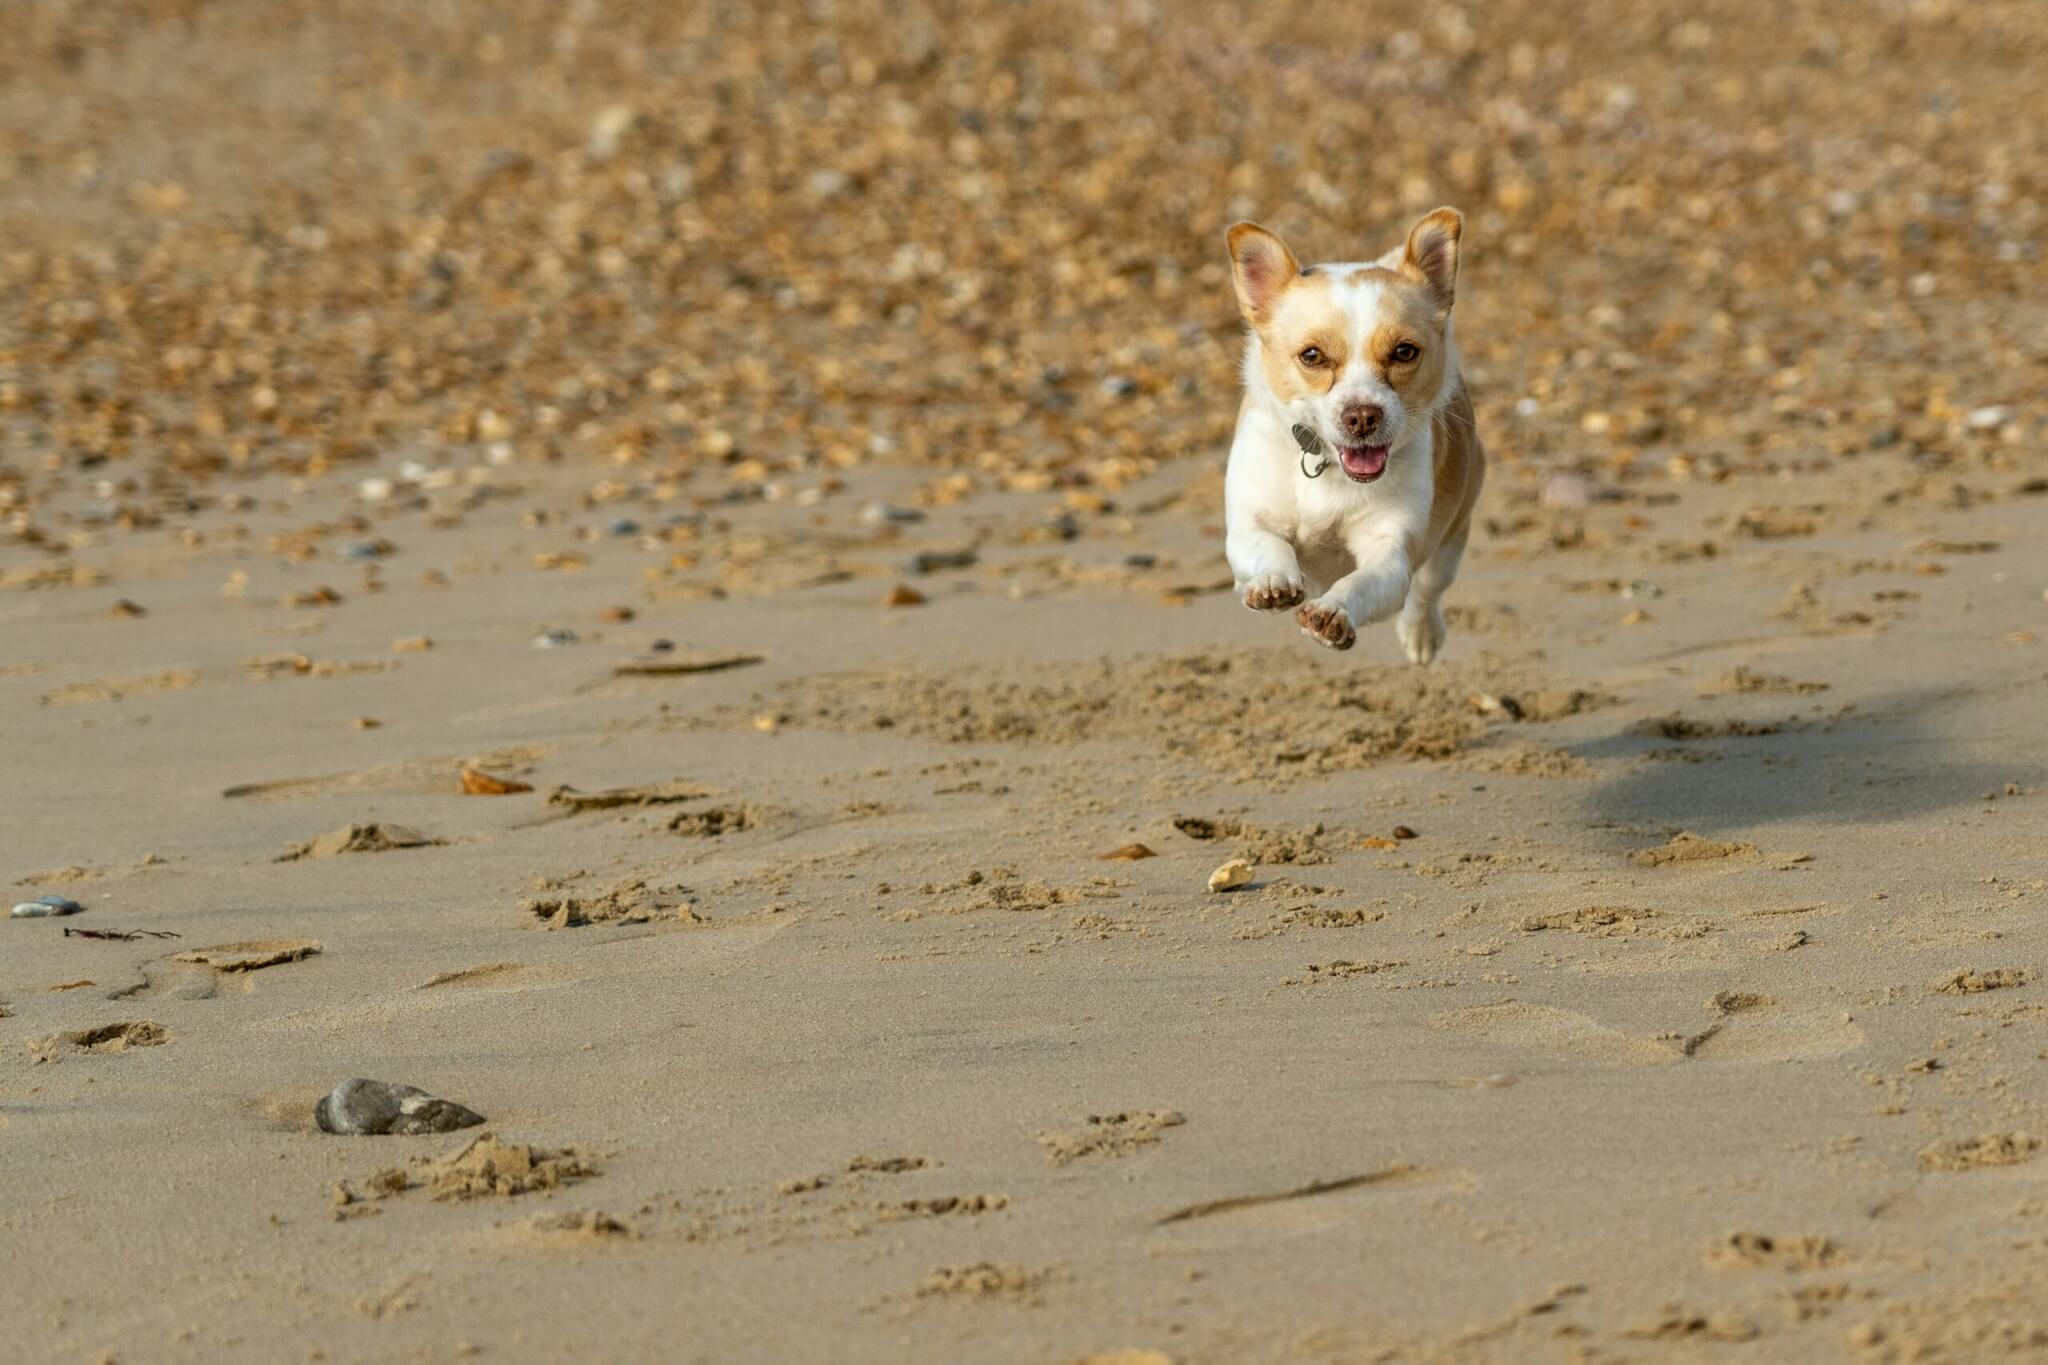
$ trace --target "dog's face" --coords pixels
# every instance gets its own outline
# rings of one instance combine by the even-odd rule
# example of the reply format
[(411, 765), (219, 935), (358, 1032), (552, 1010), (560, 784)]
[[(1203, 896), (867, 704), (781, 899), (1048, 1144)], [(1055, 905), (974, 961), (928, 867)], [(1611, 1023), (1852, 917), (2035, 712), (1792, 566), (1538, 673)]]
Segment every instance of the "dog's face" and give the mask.
[(1447, 375), (1446, 332), (1454, 295), (1461, 216), (1452, 209), (1440, 207), (1412, 228), (1399, 265), (1355, 264), (1301, 268), (1280, 238), (1252, 223), (1238, 223), (1228, 234), (1235, 288), (1243, 316), (1260, 337), (1262, 377), (1293, 419), (1308, 426), (1335, 452), (1345, 476), (1361, 484), (1378, 479), (1404, 444), (1427, 424), (1429, 412), (1443, 397)]

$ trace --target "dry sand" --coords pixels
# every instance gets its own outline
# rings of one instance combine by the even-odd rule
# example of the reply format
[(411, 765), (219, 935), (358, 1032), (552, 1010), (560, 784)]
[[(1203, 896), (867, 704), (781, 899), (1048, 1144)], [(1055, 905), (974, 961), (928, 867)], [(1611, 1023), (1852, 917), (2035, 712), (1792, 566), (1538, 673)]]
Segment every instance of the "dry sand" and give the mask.
[[(1967, 1361), (2048, 1356), (2048, 557), (2039, 6), (1820, 3), (1776, 21), (1659, 2), (1586, 32), (1565, 5), (1442, 8), (1393, 24), (1100, 5), (964, 6), (948, 21), (848, 5), (837, 44), (778, 6), (745, 18), (654, 6), (85, 6), (30, 0), (0, 64), (0, 876), (11, 901), (62, 893), (85, 914), (0, 923), (0, 1354), (31, 1361), (907, 1361), (1122, 1365), (1555, 1360)], [(1495, 470), (1439, 667), (1408, 669), (1385, 627), (1338, 657), (1233, 601), (1217, 538), (1234, 335), (1219, 228), (1253, 211), (1327, 252), (1377, 239), (1438, 198), (1473, 206), (1463, 327)], [(312, 1104), (346, 1076), (405, 1082), (482, 1112), (489, 1127), (432, 1137), (329, 1137)], [(1399, 203), (1355, 208), (1372, 146)], [(1310, 45), (1322, 32), (1373, 59), (1329, 71)], [(1316, 72), (1348, 93), (1319, 140)], [(1241, 856), (1255, 879), (1211, 894), (1209, 874)]]

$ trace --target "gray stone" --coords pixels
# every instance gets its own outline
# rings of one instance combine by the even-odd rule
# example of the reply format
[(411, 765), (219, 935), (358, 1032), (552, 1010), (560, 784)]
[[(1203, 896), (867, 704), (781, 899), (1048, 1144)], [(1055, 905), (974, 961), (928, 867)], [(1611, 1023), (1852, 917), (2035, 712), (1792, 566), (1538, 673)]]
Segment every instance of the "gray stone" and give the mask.
[(11, 912), (13, 918), (53, 917), (80, 913), (86, 908), (77, 902), (55, 895), (45, 895), (34, 900), (14, 905)]
[(409, 1085), (354, 1078), (342, 1082), (315, 1105), (316, 1125), (324, 1132), (341, 1135), (416, 1135), (449, 1132), (485, 1123), (485, 1117), (455, 1102), (444, 1100)]

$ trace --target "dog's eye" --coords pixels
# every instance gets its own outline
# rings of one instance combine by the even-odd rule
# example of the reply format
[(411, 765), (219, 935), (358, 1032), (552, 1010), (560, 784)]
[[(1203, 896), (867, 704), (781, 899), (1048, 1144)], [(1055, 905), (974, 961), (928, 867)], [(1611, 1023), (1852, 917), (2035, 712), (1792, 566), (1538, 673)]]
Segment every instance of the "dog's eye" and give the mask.
[(1419, 348), (1413, 343), (1404, 341), (1394, 346), (1391, 356), (1394, 363), (1403, 364), (1411, 362), (1418, 358), (1420, 354)]
[(1303, 365), (1312, 368), (1322, 366), (1325, 358), (1320, 349), (1314, 346), (1310, 346), (1303, 349), (1299, 354), (1298, 358)]

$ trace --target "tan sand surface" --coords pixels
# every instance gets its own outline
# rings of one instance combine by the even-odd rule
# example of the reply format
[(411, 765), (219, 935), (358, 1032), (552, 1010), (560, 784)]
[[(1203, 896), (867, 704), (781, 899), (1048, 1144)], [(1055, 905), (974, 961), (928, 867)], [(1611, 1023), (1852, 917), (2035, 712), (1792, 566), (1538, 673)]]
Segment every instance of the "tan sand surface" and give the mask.
[[(2048, 177), (2038, 4), (1633, 5), (1606, 26), (1560, 4), (1274, 12), (1113, 4), (767, 7), (27, 3), (0, 51), (0, 879), (13, 901), (60, 893), (86, 913), (0, 924), (0, 1358), (27, 1361), (745, 1361), (1320, 1365), (1370, 1361), (1971, 1361), (2048, 1358), (2048, 370), (2040, 250)], [(1409, 669), (1386, 627), (1336, 656), (1233, 600), (1218, 538), (1236, 330), (1221, 266), (1221, 225), (1254, 211), (1327, 255), (1375, 242), (1439, 199), (1471, 208), (1461, 319), (1494, 472), (1437, 667)], [(324, 1135), (313, 1103), (352, 1075), (413, 1085), (484, 1114), (487, 1127), (423, 1138)], [(1234, 857), (1251, 883), (1207, 890)]]

